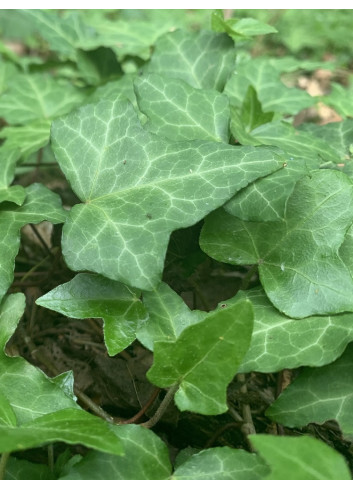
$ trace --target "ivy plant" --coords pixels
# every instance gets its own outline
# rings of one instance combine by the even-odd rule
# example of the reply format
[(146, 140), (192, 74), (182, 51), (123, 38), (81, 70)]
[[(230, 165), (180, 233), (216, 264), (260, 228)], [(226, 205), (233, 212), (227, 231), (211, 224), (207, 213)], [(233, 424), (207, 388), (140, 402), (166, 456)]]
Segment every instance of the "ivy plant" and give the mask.
[[(314, 77), (320, 67), (335, 73), (335, 63), (292, 56), (303, 45), (280, 29), (291, 19), (291, 11), (280, 14), (281, 20), (244, 17), (244, 13), (216, 11), (109, 10), (17, 10), (0, 18), (0, 306), (0, 479), (40, 479), (251, 480), (350, 479), (352, 433), (353, 247), (353, 130), (350, 77), (345, 86), (334, 80), (328, 92), (314, 97), (298, 86), (298, 76)], [(266, 34), (280, 44), (286, 56), (253, 55)], [(307, 115), (324, 103), (337, 113), (335, 122), (319, 123)], [(51, 223), (45, 237), (38, 225), (44, 221)], [(104, 373), (98, 388), (94, 377), (100, 368)], [(13, 40), (21, 47), (21, 54), (13, 52)], [(42, 455), (35, 459), (33, 447)]]

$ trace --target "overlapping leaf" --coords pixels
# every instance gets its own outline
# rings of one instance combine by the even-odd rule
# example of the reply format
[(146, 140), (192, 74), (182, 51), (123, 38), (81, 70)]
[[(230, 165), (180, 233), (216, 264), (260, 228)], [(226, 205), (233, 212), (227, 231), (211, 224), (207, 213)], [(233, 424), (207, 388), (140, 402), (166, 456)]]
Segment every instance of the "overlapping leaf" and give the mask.
[(5, 480), (49, 480), (53, 479), (53, 475), (51, 471), (47, 465), (36, 463), (30, 462), (26, 460), (13, 457), (10, 457), (7, 463), (6, 467), (5, 476)]
[(141, 343), (151, 350), (153, 350), (155, 341), (175, 341), (186, 327), (201, 321), (207, 316), (207, 312), (196, 310), (190, 310), (179, 295), (175, 292), (165, 283), (161, 283), (155, 290), (143, 292), (143, 299), (148, 315), (147, 319), (137, 330), (137, 337)]
[(220, 206), (238, 190), (256, 178), (271, 173), (282, 166), (268, 149), (236, 148), (220, 143), (199, 141), (174, 143), (150, 134), (142, 128), (133, 107), (127, 102), (115, 102), (104, 100), (96, 105), (86, 106), (71, 114), (54, 122), (52, 128), (52, 145), (60, 165), (75, 192), (84, 203), (73, 207), (64, 227), (63, 236), (63, 253), (70, 268), (74, 270), (91, 270), (140, 289), (152, 290), (160, 281), (164, 258), (170, 234), (175, 229), (192, 225), (201, 219), (213, 209)]
[(10, 185), (14, 178), (15, 166), (19, 156), (19, 152), (17, 149), (9, 150), (5, 147), (3, 145), (0, 149), (0, 203), (6, 201), (15, 203), (21, 205), (25, 198), (25, 189), (21, 186), (17, 185), (11, 186)]
[(175, 384), (179, 386), (174, 399), (180, 411), (188, 410), (205, 414), (221, 414), (227, 410), (226, 397), (226, 390), (227, 386), (234, 376), (249, 346), (253, 327), (253, 314), (250, 302), (241, 301), (231, 306), (221, 309), (207, 317), (198, 323), (186, 328), (174, 342), (159, 341), (154, 343), (154, 362), (147, 374), (149, 380), (160, 387), (168, 387)]
[(147, 72), (152, 73), (166, 74), (171, 78), (182, 79), (194, 88), (213, 89), (222, 91), (227, 80), (234, 67), (235, 53), (233, 41), (225, 34), (219, 34), (208, 31), (201, 31), (197, 33), (192, 33), (182, 30), (177, 30), (161, 37), (156, 44), (153, 54), (147, 68)]
[(48, 220), (55, 224), (64, 222), (67, 214), (62, 207), (59, 196), (55, 194), (41, 184), (34, 184), (26, 188), (26, 200), (22, 206), (18, 207), (13, 204), (7, 204), (3, 203), (0, 208), (0, 301), (13, 281), (14, 261), (19, 249), (20, 241), (20, 229), (26, 224), (31, 223), (35, 224), (45, 220)]
[(351, 274), (337, 253), (353, 218), (353, 190), (351, 180), (340, 172), (329, 170), (312, 171), (312, 174), (298, 181), (287, 203), (284, 221), (275, 223), (257, 223), (242, 221), (220, 210), (208, 217), (201, 235), (201, 245), (203, 250), (214, 258), (228, 263), (241, 264), (258, 264), (262, 284), (268, 297), (279, 310), (292, 317), (301, 318), (315, 314), (332, 314), (347, 311), (353, 311), (353, 283)]
[(59, 286), (37, 300), (37, 304), (59, 312), (67, 316), (80, 319), (87, 318), (104, 318), (104, 334), (105, 342), (109, 354), (114, 355), (123, 350), (136, 339), (136, 330), (146, 319), (146, 314), (140, 300), (138, 291), (132, 290), (124, 285), (101, 276), (90, 274), (79, 274), (69, 282)]
[(74, 480), (159, 480), (167, 479), (172, 471), (167, 448), (160, 438), (151, 431), (139, 426), (131, 424), (131, 425), (114, 426), (112, 428), (121, 441), (124, 449), (124, 457), (119, 457), (98, 452), (92, 451), (76, 464), (64, 475), (59, 479)]
[(239, 292), (234, 299), (224, 302), (230, 304), (235, 300), (240, 300), (244, 298), (251, 300), (254, 310), (254, 328), (250, 347), (243, 361), (239, 371), (246, 372), (256, 371), (261, 372), (273, 372), (288, 368), (296, 368), (304, 365), (311, 366), (318, 366), (325, 365), (335, 360), (344, 350), (348, 342), (353, 340), (352, 313), (328, 316), (313, 316), (303, 319), (292, 319), (280, 313), (270, 302), (261, 288), (257, 288), (244, 292)]
[(185, 462), (177, 467), (171, 478), (174, 480), (252, 480), (263, 479), (269, 471), (268, 467), (263, 462), (257, 455), (248, 453), (243, 450), (239, 450), (226, 447), (217, 447), (204, 450), (192, 456)]
[(222, 141), (227, 143), (229, 139), (228, 129), (229, 123), (229, 105), (227, 97), (213, 90), (202, 90), (193, 88), (182, 80), (171, 79), (155, 74), (151, 74), (135, 80), (135, 87), (139, 108), (148, 118), (147, 129), (154, 133), (175, 141), (190, 140), (196, 139)]
[(8, 357), (5, 352), (5, 346), (13, 333), (24, 309), (24, 297), (21, 293), (8, 296), (1, 304), (0, 317), (0, 411), (1, 415), (0, 428), (0, 452), (8, 452), (20, 450), (59, 440), (75, 444), (80, 443), (109, 453), (122, 454), (122, 449), (118, 437), (111, 430), (111, 426), (104, 421), (81, 410), (74, 400), (71, 380), (71, 389), (61, 387), (57, 379), (50, 379), (41, 371), (20, 357)]
[(266, 478), (268, 480), (350, 480), (351, 476), (344, 457), (339, 453), (321, 441), (307, 436), (298, 437), (262, 435), (250, 435), (251, 442), (260, 455), (270, 467), (271, 471)]
[(353, 345), (350, 344), (342, 356), (333, 363), (319, 368), (306, 368), (294, 382), (287, 387), (280, 396), (270, 407), (266, 413), (269, 417), (286, 426), (295, 427), (301, 427), (311, 423), (323, 423), (328, 420), (334, 419), (339, 423), (344, 436), (351, 440), (353, 439), (353, 417), (352, 413), (353, 403)]
[(223, 11), (219, 9), (213, 12), (211, 20), (212, 29), (218, 32), (225, 32), (236, 41), (241, 38), (272, 33), (276, 33), (277, 31), (274, 27), (253, 18), (244, 18), (240, 19), (232, 18), (225, 20), (224, 17)]
[(19, 150), (23, 159), (26, 159), (35, 152), (44, 147), (49, 143), (51, 121), (47, 120), (40, 120), (24, 125), (26, 126), (5, 126), (0, 132), (0, 137), (1, 139), (5, 138), (6, 140), (2, 147), (8, 151)]
[(353, 80), (351, 77), (351, 82), (349, 87), (345, 88), (341, 85), (337, 83), (332, 83), (331, 88), (330, 94), (325, 97), (323, 97), (323, 101), (327, 104), (332, 106), (341, 116), (346, 117), (353, 117)]

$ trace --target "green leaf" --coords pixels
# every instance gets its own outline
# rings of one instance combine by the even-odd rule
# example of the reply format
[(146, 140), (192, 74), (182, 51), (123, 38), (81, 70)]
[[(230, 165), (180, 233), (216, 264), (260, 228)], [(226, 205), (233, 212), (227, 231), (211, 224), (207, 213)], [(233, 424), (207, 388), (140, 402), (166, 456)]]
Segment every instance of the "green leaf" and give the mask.
[(18, 207), (13, 204), (2, 204), (0, 208), (0, 301), (13, 281), (14, 261), (20, 245), (20, 229), (25, 225), (31, 223), (35, 224), (45, 220), (49, 220), (54, 224), (65, 222), (66, 212), (62, 207), (60, 197), (52, 192), (41, 184), (33, 184), (26, 188), (26, 200), (22, 206)]
[(340, 172), (329, 170), (318, 170), (298, 181), (287, 202), (284, 221), (274, 223), (258, 223), (242, 221), (228, 214), (223, 210), (217, 211), (207, 218), (201, 234), (201, 246), (204, 251), (217, 260), (235, 264), (258, 264), (261, 282), (269, 299), (278, 309), (291, 317), (300, 318), (316, 314), (333, 314), (346, 311), (353, 311), (353, 283), (351, 274), (339, 256), (338, 251), (344, 239), (345, 234), (353, 219), (353, 190), (351, 180)]
[(353, 417), (352, 413), (353, 401), (353, 364), (352, 360), (353, 346), (351, 343), (342, 356), (333, 363), (319, 368), (309, 368), (303, 369), (299, 377), (293, 381), (267, 410), (266, 415), (280, 423), (292, 427), (301, 427), (311, 423), (323, 423), (328, 420), (334, 419), (338, 422), (345, 437), (351, 440), (353, 439)]
[(346, 117), (353, 117), (353, 78), (351, 78), (350, 86), (346, 88), (341, 85), (337, 83), (331, 83), (331, 91), (329, 95), (323, 97), (323, 102), (328, 105), (332, 106), (341, 116)]
[(0, 132), (0, 138), (7, 138), (2, 148), (7, 151), (20, 150), (22, 159), (26, 159), (31, 155), (48, 144), (50, 135), (50, 129), (51, 121), (47, 120), (40, 120), (24, 125), (26, 126), (17, 126), (13, 127), (9, 126), (4, 127)]
[(148, 319), (141, 324), (137, 330), (137, 338), (143, 345), (153, 351), (155, 341), (175, 341), (180, 335), (184, 329), (191, 325), (202, 321), (207, 315), (205, 311), (190, 310), (181, 297), (175, 292), (165, 283), (161, 283), (152, 291), (147, 291), (143, 293), (143, 301), (148, 313)]
[(28, 461), (24, 459), (18, 459), (14, 457), (10, 457), (7, 463), (6, 467), (5, 476), (5, 480), (50, 480), (54, 478), (48, 466), (43, 464), (33, 463)]
[(0, 391), (0, 427), (1, 425), (8, 426), (15, 426), (17, 425), (17, 421), (16, 416), (11, 406), (11, 405), (5, 395)]
[(118, 282), (113, 281), (101, 276), (84, 273), (77, 275), (69, 282), (59, 286), (37, 300), (37, 304), (65, 315), (69, 317), (81, 319), (88, 318), (104, 318), (104, 337), (109, 355), (115, 355), (131, 344), (136, 338), (136, 328), (145, 321), (145, 312), (139, 297), (139, 293)]
[(254, 480), (263, 479), (269, 471), (268, 468), (257, 455), (249, 453), (243, 450), (234, 449), (227, 447), (217, 447), (204, 450), (192, 456), (185, 462), (176, 469), (171, 478), (174, 480)]
[[(353, 341), (352, 317), (351, 313), (330, 316), (313, 316), (303, 319), (292, 319), (280, 313), (268, 300), (262, 288), (256, 288), (246, 292), (239, 291), (234, 300), (251, 299), (254, 311), (254, 329), (249, 350), (246, 354), (239, 371), (244, 372), (275, 372), (286, 368), (293, 369), (304, 365), (309, 366), (320, 366), (334, 361), (344, 350), (348, 342)], [(231, 304), (233, 299), (224, 302)]]
[(31, 10), (22, 8), (21, 13), (40, 35), (43, 38), (49, 43), (51, 50), (55, 51), (65, 58), (76, 60), (77, 49), (93, 49), (101, 44), (97, 40), (97, 33), (93, 28), (84, 24), (81, 20), (78, 12), (72, 12), (63, 18), (58, 15), (53, 11), (35, 9)]
[(190, 33), (183, 30), (177, 30), (163, 36), (157, 41), (153, 55), (147, 67), (147, 73), (156, 73), (173, 78), (182, 79), (194, 88), (215, 89), (221, 92), (234, 66), (235, 54), (233, 42), (226, 34), (218, 34), (208, 31), (201, 31), (197, 33)]
[(0, 426), (0, 452), (9, 452), (27, 449), (56, 441), (60, 441), (71, 444), (83, 444), (88, 447), (98, 449), (103, 452), (112, 453), (118, 455), (123, 455), (123, 450), (122, 445), (117, 435), (113, 431), (110, 424), (103, 420), (80, 409), (70, 408), (68, 409), (58, 410), (37, 418), (18, 427)]
[(6, 62), (3, 58), (4, 57), (0, 56), (0, 94), (7, 90), (13, 80), (17, 75), (19, 71), (15, 64), (10, 62)]
[(76, 464), (63, 476), (59, 479), (76, 480), (163, 480), (168, 478), (171, 472), (171, 466), (168, 451), (166, 446), (159, 437), (152, 432), (140, 426), (131, 424), (132, 425), (113, 426), (112, 429), (121, 442), (124, 450), (124, 457), (119, 457), (98, 452), (92, 451)]
[(226, 20), (224, 19), (222, 10), (217, 10), (212, 13), (211, 21), (212, 29), (218, 32), (224, 32), (228, 33), (230, 37), (236, 41), (244, 37), (249, 37), (258, 35), (262, 35), (270, 33), (276, 33), (277, 31), (274, 27), (253, 18), (244, 18), (240, 19), (232, 18)]
[(302, 160), (291, 158), (285, 159), (285, 155), (283, 155), (283, 169), (268, 176), (257, 180), (238, 192), (224, 207), (227, 212), (243, 220), (256, 221), (274, 221), (283, 220), (284, 216), (286, 202), (290, 194), (293, 192), (296, 182), (305, 176), (310, 177), (311, 171), (319, 169), (320, 165), (319, 161), (315, 160)]
[(82, 104), (86, 96), (86, 92), (73, 86), (70, 82), (63, 80), (58, 80), (46, 74), (35, 74), (33, 75), (18, 75), (14, 80), (10, 87), (0, 98), (0, 116), (4, 118), (9, 124), (24, 124), (38, 120), (45, 119), (51, 120), (70, 111), (74, 108)]
[(108, 81), (110, 78), (116, 78), (118, 74), (121, 74), (121, 69), (114, 53), (111, 49), (101, 46), (96, 49), (88, 51), (80, 50), (77, 51), (77, 67), (83, 79), (90, 85), (98, 85)]
[(227, 97), (213, 90), (204, 90), (196, 89), (181, 80), (171, 79), (155, 74), (151, 74), (141, 78), (136, 78), (135, 87), (139, 108), (148, 118), (146, 129), (158, 135), (163, 136), (175, 141), (192, 140), (196, 139), (222, 141), (227, 143), (229, 139), (228, 129), (229, 123), (229, 105)]
[(16, 163), (19, 157), (19, 152), (17, 149), (9, 150), (6, 146), (2, 145), (0, 149), (0, 203), (5, 201), (12, 202), (18, 205), (22, 204), (25, 198), (26, 193), (23, 187), (18, 185), (10, 186), (11, 183), (14, 178), (15, 169)]
[(159, 387), (168, 387), (177, 383), (179, 387), (175, 395), (175, 403), (181, 411), (189, 410), (208, 415), (221, 414), (227, 410), (226, 397), (226, 388), (234, 376), (249, 346), (253, 327), (253, 314), (251, 304), (246, 301), (241, 301), (228, 308), (221, 309), (210, 315), (198, 323), (186, 328), (174, 342), (159, 341), (154, 344), (154, 362), (147, 374), (148, 379)]
[(321, 441), (307, 436), (298, 437), (288, 436), (258, 435), (250, 435), (251, 442), (260, 455), (270, 467), (271, 471), (266, 478), (268, 480), (351, 480), (350, 473), (346, 461), (342, 455)]
[(282, 121), (275, 121), (262, 125), (251, 132), (251, 136), (263, 144), (276, 146), (289, 153), (290, 157), (313, 159), (317, 159), (319, 155), (323, 160), (328, 161), (340, 162), (342, 157), (330, 145), (326, 140), (317, 137), (292, 126), (292, 125)]
[(316, 99), (304, 91), (296, 88), (288, 87), (282, 83), (280, 79), (281, 69), (273, 65), (271, 61), (266, 58), (256, 58), (252, 59), (244, 57), (240, 57), (236, 65), (236, 69), (229, 79), (227, 83), (224, 91), (230, 99), (231, 105), (237, 107), (241, 107), (245, 98), (248, 88), (251, 84), (255, 90), (264, 112), (277, 112), (283, 114), (296, 114), (303, 109), (312, 106), (316, 103)]
[(140, 289), (151, 290), (160, 282), (164, 259), (170, 234), (173, 230), (195, 224), (213, 209), (223, 204), (238, 190), (250, 182), (279, 168), (280, 164), (272, 153), (265, 149), (232, 147), (223, 143), (195, 141), (189, 142), (171, 142), (153, 135), (142, 128), (132, 106), (127, 102), (113, 102), (104, 100), (96, 105), (86, 106), (71, 114), (54, 122), (52, 126), (52, 144), (57, 160), (75, 192), (84, 203), (73, 207), (63, 229), (63, 252), (68, 266), (74, 270), (90, 270)]
[(250, 85), (247, 91), (241, 110), (241, 118), (246, 130), (249, 132), (259, 126), (271, 121), (274, 115), (274, 112), (263, 112), (261, 104), (259, 101), (255, 89)]

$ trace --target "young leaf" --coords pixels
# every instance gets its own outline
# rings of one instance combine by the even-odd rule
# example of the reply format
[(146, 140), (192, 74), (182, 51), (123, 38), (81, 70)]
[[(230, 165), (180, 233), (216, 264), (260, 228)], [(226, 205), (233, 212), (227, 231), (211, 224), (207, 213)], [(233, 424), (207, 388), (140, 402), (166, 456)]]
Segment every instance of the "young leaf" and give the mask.
[(262, 479), (268, 474), (269, 469), (257, 455), (248, 453), (243, 450), (234, 449), (227, 447), (217, 447), (204, 450), (191, 456), (188, 460), (179, 466), (174, 472), (171, 479), (176, 480), (255, 480)]
[(53, 224), (62, 223), (66, 217), (66, 212), (62, 207), (60, 197), (52, 192), (41, 184), (33, 184), (26, 188), (26, 199), (24, 203), (21, 207), (14, 206), (14, 204), (3, 204), (0, 208), (0, 301), (13, 281), (14, 261), (19, 249), (20, 241), (20, 229), (26, 224), (31, 223), (35, 224), (45, 220), (50, 220)]
[(222, 141), (228, 144), (229, 136), (228, 132), (229, 120), (229, 103), (227, 97), (214, 90), (202, 90), (193, 88), (182, 80), (170, 79), (154, 73), (141, 78), (136, 78), (135, 87), (139, 108), (149, 118), (145, 128), (160, 136), (166, 137), (174, 141), (192, 140), (196, 139)]
[(37, 304), (61, 313), (67, 316), (80, 319), (89, 318), (104, 318), (104, 337), (109, 355), (115, 355), (131, 344), (136, 339), (136, 328), (146, 320), (144, 308), (138, 296), (138, 291), (129, 289), (127, 286), (98, 275), (83, 273), (77, 275), (69, 282), (59, 286), (37, 300)]
[(33, 75), (18, 75), (9, 88), (0, 98), (0, 116), (6, 120), (8, 124), (24, 124), (38, 120), (44, 119), (49, 120), (64, 114), (70, 111), (74, 108), (82, 104), (86, 96), (85, 91), (80, 90), (67, 81), (61, 80), (57, 80), (50, 76), (45, 74), (35, 74)]
[(218, 32), (224, 32), (228, 33), (230, 37), (236, 41), (243, 38), (271, 33), (276, 33), (277, 31), (274, 27), (253, 18), (244, 18), (240, 19), (232, 18), (225, 20), (223, 15), (223, 11), (218, 9), (212, 13), (211, 21), (212, 29)]
[(260, 455), (270, 467), (271, 471), (266, 478), (268, 480), (351, 480), (350, 473), (346, 461), (342, 455), (321, 441), (307, 436), (293, 437), (266, 435), (250, 435), (251, 442)]
[(112, 429), (122, 443), (124, 453), (124, 457), (119, 457), (94, 451), (87, 454), (81, 461), (76, 464), (64, 475), (59, 479), (70, 480), (163, 480), (168, 478), (171, 472), (171, 466), (167, 448), (160, 438), (151, 431), (137, 425), (131, 424), (130, 425), (112, 426)]
[(229, 307), (218, 310), (198, 323), (186, 328), (174, 342), (159, 341), (154, 344), (154, 362), (147, 374), (149, 380), (160, 387), (168, 387), (177, 383), (179, 387), (175, 395), (175, 402), (181, 411), (188, 410), (210, 415), (223, 413), (227, 410), (226, 397), (226, 390), (227, 386), (234, 376), (249, 346), (253, 327), (253, 315), (251, 303), (246, 301), (241, 301)]
[(353, 282), (351, 274), (337, 253), (344, 239), (345, 234), (353, 219), (353, 189), (351, 181), (342, 173), (330, 170), (315, 171), (298, 181), (287, 202), (284, 221), (273, 223), (257, 223), (242, 221), (220, 210), (208, 217), (201, 234), (201, 247), (209, 255), (221, 261), (237, 264), (258, 264), (262, 284), (268, 297), (276, 307), (290, 317), (301, 318), (316, 314), (334, 314), (346, 311), (353, 311)]
[(224, 93), (230, 98), (231, 105), (237, 107), (241, 107), (246, 95), (249, 86), (251, 85), (255, 90), (264, 112), (277, 112), (283, 114), (296, 114), (303, 109), (312, 106), (316, 103), (316, 99), (303, 90), (288, 87), (281, 82), (280, 77), (283, 66), (277, 66), (272, 64), (271, 60), (257, 57), (253, 59), (245, 57), (239, 57), (236, 65), (236, 69), (229, 79), (225, 87)]
[(58, 410), (37, 418), (20, 426), (13, 427), (0, 425), (0, 452), (10, 452), (27, 449), (56, 441), (60, 441), (71, 444), (84, 444), (85, 446), (97, 449), (103, 452), (111, 453), (117, 455), (123, 455), (123, 449), (119, 438), (113, 431), (110, 424), (99, 418), (80, 409), (70, 409)]
[(54, 122), (52, 126), (52, 145), (60, 165), (75, 192), (84, 203), (73, 207), (63, 230), (63, 252), (68, 265), (73, 270), (90, 270), (140, 289), (151, 290), (160, 282), (164, 259), (170, 234), (173, 230), (195, 224), (212, 210), (225, 203), (235, 192), (255, 179), (273, 172), (281, 166), (272, 153), (265, 149), (232, 147), (221, 143), (196, 141), (174, 143), (151, 134), (143, 129), (130, 103), (104, 100), (96, 105), (88, 105), (69, 115)]
[(19, 153), (18, 149), (8, 150), (3, 144), (0, 149), (0, 203), (5, 201), (12, 202), (18, 205), (22, 204), (25, 198), (26, 193), (23, 187), (18, 185), (10, 186), (11, 183), (14, 178), (15, 168), (16, 163), (19, 157)]
[(147, 291), (143, 293), (143, 301), (148, 313), (148, 318), (139, 327), (136, 334), (137, 338), (143, 345), (153, 351), (155, 341), (175, 341), (180, 335), (184, 329), (193, 324), (200, 322), (207, 316), (207, 312), (196, 310), (190, 310), (181, 297), (175, 292), (165, 283), (161, 283), (152, 291)]
[(164, 74), (172, 78), (182, 79), (194, 88), (214, 89), (222, 91), (227, 80), (234, 67), (235, 53), (233, 41), (225, 34), (216, 34), (206, 30), (195, 33), (190, 33), (183, 30), (177, 30), (163, 36), (157, 41), (154, 52), (147, 67), (147, 73), (153, 73)]
[(353, 441), (353, 417), (352, 413), (353, 403), (352, 391), (353, 387), (353, 363), (352, 359), (353, 347), (351, 343), (342, 356), (333, 363), (319, 368), (307, 368), (303, 370), (298, 378), (294, 380), (268, 409), (266, 413), (270, 418), (286, 426), (295, 427), (301, 427), (311, 423), (323, 423), (328, 420), (334, 419), (339, 423), (344, 436)]
[[(251, 300), (254, 310), (254, 329), (249, 350), (246, 354), (239, 371), (244, 372), (256, 371), (261, 372), (275, 372), (287, 368), (293, 369), (304, 365), (309, 366), (320, 366), (334, 361), (344, 350), (348, 342), (353, 341), (352, 313), (328, 316), (313, 316), (303, 319), (292, 319), (280, 313), (268, 300), (262, 288), (256, 288), (245, 292), (239, 292), (234, 299), (238, 300), (246, 299)], [(231, 304), (233, 299), (225, 302)]]

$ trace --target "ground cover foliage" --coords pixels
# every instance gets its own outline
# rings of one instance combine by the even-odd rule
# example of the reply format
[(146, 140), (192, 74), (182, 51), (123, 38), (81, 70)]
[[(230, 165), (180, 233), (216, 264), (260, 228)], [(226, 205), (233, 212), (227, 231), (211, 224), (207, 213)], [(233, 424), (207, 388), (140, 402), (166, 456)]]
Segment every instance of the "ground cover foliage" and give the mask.
[(0, 465), (1, 479), (174, 479), (350, 479), (353, 466), (352, 364), (353, 312), (353, 108), (351, 11), (260, 10), (256, 11), (158, 10), (1, 10), (0, 17)]

